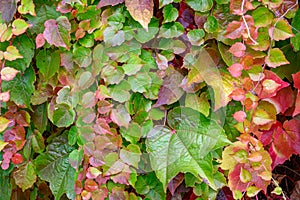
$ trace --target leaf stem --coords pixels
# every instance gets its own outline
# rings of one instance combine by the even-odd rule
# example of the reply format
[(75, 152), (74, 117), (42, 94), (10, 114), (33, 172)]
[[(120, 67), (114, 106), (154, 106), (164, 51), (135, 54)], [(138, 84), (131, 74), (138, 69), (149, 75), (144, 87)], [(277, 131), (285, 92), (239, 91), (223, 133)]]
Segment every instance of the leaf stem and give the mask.
[(244, 13), (243, 15), (244, 10), (245, 0), (243, 0), (242, 3), (241, 8), (242, 14), (242, 18), (246, 28), (249, 39), (256, 45), (258, 44), (252, 37), (250, 33), (250, 30), (245, 18)]

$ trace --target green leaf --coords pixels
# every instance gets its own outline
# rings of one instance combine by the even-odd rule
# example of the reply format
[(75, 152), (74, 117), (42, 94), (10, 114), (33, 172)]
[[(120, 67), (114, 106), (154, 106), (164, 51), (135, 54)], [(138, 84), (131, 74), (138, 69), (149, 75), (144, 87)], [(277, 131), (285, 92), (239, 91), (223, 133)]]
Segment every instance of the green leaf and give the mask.
[(293, 19), (291, 24), (294, 29), (293, 30), (293, 34), (294, 32), (295, 36), (291, 38), (291, 43), (293, 47), (294, 51), (299, 51), (300, 49), (300, 9), (298, 9)]
[(186, 95), (185, 102), (185, 106), (193, 109), (201, 113), (205, 116), (208, 117), (210, 108), (210, 105), (206, 96), (208, 95), (205, 93), (201, 93), (200, 97), (195, 94), (190, 94), (190, 93)]
[(23, 72), (24, 71), (29, 67), (35, 52), (34, 53), (35, 46), (33, 42), (26, 34), (22, 34), (14, 39), (12, 44), (18, 48), (19, 52), (22, 56), (23, 58), (18, 59), (13, 61), (10, 61), (6, 62), (6, 66), (9, 66), (14, 68)]
[(178, 22), (170, 22), (162, 25), (158, 36), (159, 38), (163, 37), (164, 38), (171, 38), (178, 37), (184, 33), (184, 29), (182, 25)]
[(285, 57), (285, 56), (282, 51), (278, 48), (272, 48), (268, 53), (268, 54), (265, 60), (267, 65), (270, 67), (275, 68), (282, 65), (289, 64), (289, 62)]
[(57, 73), (60, 66), (60, 55), (58, 51), (52, 52), (50, 52), (45, 49), (46, 50), (42, 50), (37, 54), (36, 59), (36, 65), (46, 81), (48, 80)]
[(111, 98), (112, 96), (112, 99), (121, 103), (123, 103), (129, 100), (130, 96), (129, 89), (130, 91), (130, 85), (126, 80), (122, 80), (119, 84), (113, 85), (109, 87)]
[(276, 19), (273, 20), (274, 28), (273, 26), (269, 32), (270, 35), (275, 41), (284, 40), (294, 36), (292, 29), (290, 25), (287, 20), (281, 19), (278, 20)]
[(10, 122), (11, 121), (6, 118), (1, 116), (0, 117), (0, 132), (3, 132), (8, 126)]
[(166, 5), (163, 9), (164, 21), (164, 23), (176, 21), (176, 18), (177, 20), (179, 14), (177, 9), (175, 8), (174, 8), (172, 4), (170, 4)]
[(121, 127), (120, 131), (122, 135), (122, 137), (126, 139), (128, 141), (133, 144), (137, 143), (140, 139), (142, 135), (142, 133), (141, 128), (139, 124), (132, 122), (134, 123), (130, 123), (130, 126), (129, 124), (128, 128)]
[(36, 181), (37, 176), (36, 175), (34, 164), (31, 162), (29, 162), (24, 165), (20, 166), (15, 172), (14, 170), (13, 176), (16, 183), (22, 190), (23, 192), (27, 189), (31, 188)]
[(16, 47), (11, 45), (10, 47), (9, 45), (3, 55), (5, 60), (12, 61), (20, 58), (24, 58), (23, 57), (19, 52), (19, 51)]
[(215, 32), (219, 29), (219, 25), (217, 19), (213, 16), (208, 16), (207, 20), (204, 25), (204, 28), (206, 32), (211, 33)]
[(92, 51), (88, 48), (81, 46), (79, 47), (74, 49), (73, 54), (73, 59), (76, 64), (78, 64), (79, 67), (84, 68), (88, 67), (92, 62)]
[(228, 143), (226, 136), (222, 128), (212, 120), (210, 120), (200, 113), (189, 108), (182, 108), (178, 107), (170, 111), (168, 115), (168, 123), (171, 129), (165, 126), (155, 126), (150, 132), (147, 137), (146, 143), (148, 152), (150, 157), (151, 165), (157, 176), (162, 183), (165, 189), (171, 179), (180, 172), (189, 172), (198, 177), (198, 175), (207, 180), (210, 186), (216, 190), (216, 187), (212, 173), (213, 168), (212, 163), (212, 157), (210, 152), (223, 146)]
[(148, 31), (144, 30), (146, 29), (139, 28), (134, 28), (134, 30), (136, 29), (136, 33), (134, 35), (135, 39), (139, 42), (141, 43), (145, 43), (149, 41), (154, 38), (156, 34), (157, 34), (159, 30), (158, 25), (159, 27), (159, 20), (152, 18), (148, 26)]
[(36, 168), (38, 176), (43, 180), (50, 182), (50, 188), (56, 200), (59, 200), (61, 196), (65, 193), (67, 194), (68, 198), (73, 199), (75, 198), (75, 193), (74, 189), (75, 181), (75, 170), (70, 166), (68, 158), (70, 153), (73, 149), (70, 145), (69, 147), (66, 134), (61, 136), (55, 137), (52, 142), (48, 145), (45, 153), (41, 153), (34, 161)]
[(78, 170), (79, 166), (80, 166), (83, 159), (83, 152), (82, 148), (81, 150), (79, 150), (76, 149), (72, 151), (69, 155), (69, 162), (72, 167), (77, 170)]
[(11, 185), (9, 174), (6, 174), (1, 168), (0, 173), (0, 195), (2, 200), (9, 200), (11, 199), (12, 191), (12, 183)]
[(36, 16), (35, 10), (35, 6), (33, 2), (33, 0), (21, 0), (21, 4), (18, 8), (18, 12), (22, 14), (26, 14), (28, 13), (33, 16)]
[(12, 33), (15, 35), (20, 35), (24, 33), (27, 29), (29, 26), (30, 25), (26, 23), (25, 20), (21, 19), (16, 19), (12, 24), (13, 30), (12, 28)]
[(69, 86), (64, 86), (63, 88), (58, 91), (56, 99), (56, 103), (59, 104), (65, 104), (72, 108), (73, 108), (78, 104), (79, 100), (79, 96), (77, 92), (71, 92)]
[(44, 24), (46, 20), (53, 19), (57, 19), (60, 15), (61, 13), (57, 11), (56, 12), (56, 7), (53, 3), (51, 6), (44, 4), (41, 5), (41, 6), (37, 8), (36, 16), (30, 16), (30, 15), (27, 17), (29, 21), (30, 24), (32, 25), (31, 30), (37, 34), (43, 32), (44, 28)]
[(124, 162), (135, 167), (136, 168), (138, 168), (138, 164), (140, 160), (141, 152), (139, 146), (134, 144), (129, 144), (126, 148), (122, 148), (120, 151), (120, 159)]
[(10, 99), (16, 103), (18, 105), (24, 105), (28, 108), (31, 108), (30, 103), (30, 99), (32, 94), (34, 90), (34, 86), (33, 84), (35, 80), (35, 76), (34, 72), (32, 68), (28, 68), (24, 73), (25, 74), (17, 74), (17, 75), (13, 80), (6, 82), (2, 82), (2, 87), (3, 91), (10, 91)]
[(187, 35), (188, 38), (192, 45), (199, 46), (204, 42), (203, 38), (205, 35), (205, 33), (203, 29), (192, 29), (194, 30), (190, 30)]
[(43, 152), (45, 148), (44, 139), (42, 135), (39, 131), (35, 130), (34, 129), (34, 133), (33, 131), (31, 142), (33, 150), (37, 153), (39, 153)]
[(105, 41), (106, 45), (114, 46), (118, 46), (122, 44), (125, 40), (125, 34), (123, 30), (119, 30), (115, 27), (109, 27), (105, 29), (103, 33), (104, 43)]
[(45, 131), (48, 124), (47, 111), (47, 107), (46, 103), (39, 105), (33, 108), (33, 114), (31, 115), (33, 123), (36, 129), (37, 128), (42, 134)]
[(58, 104), (54, 105), (54, 108), (51, 107), (49, 103), (48, 108), (48, 117), (53, 124), (59, 127), (67, 127), (69, 126), (74, 122), (75, 118), (75, 112), (73, 109), (68, 106), (64, 104)]
[(273, 20), (274, 17), (273, 14), (268, 8), (264, 7), (260, 7), (253, 11), (252, 16), (254, 20), (254, 25), (257, 27), (265, 27), (271, 24)]
[(186, 0), (186, 2), (190, 7), (196, 11), (205, 12), (209, 11), (212, 8), (213, 4), (213, 0)]

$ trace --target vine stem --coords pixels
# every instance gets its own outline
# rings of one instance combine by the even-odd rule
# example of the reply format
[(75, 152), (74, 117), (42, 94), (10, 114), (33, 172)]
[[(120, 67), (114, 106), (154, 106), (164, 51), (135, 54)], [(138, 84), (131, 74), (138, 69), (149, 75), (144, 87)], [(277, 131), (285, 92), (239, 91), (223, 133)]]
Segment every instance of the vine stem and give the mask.
[(258, 44), (252, 37), (250, 33), (250, 30), (245, 18), (244, 13), (243, 15), (244, 10), (245, 0), (243, 0), (242, 3), (241, 8), (242, 14), (242, 18), (246, 28), (249, 39), (256, 45)]

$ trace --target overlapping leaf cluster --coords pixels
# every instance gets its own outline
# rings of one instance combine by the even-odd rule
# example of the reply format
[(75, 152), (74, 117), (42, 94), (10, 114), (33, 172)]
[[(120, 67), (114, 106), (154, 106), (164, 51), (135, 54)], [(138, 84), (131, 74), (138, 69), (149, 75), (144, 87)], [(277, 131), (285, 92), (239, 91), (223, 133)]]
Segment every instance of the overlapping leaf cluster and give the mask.
[(200, 197), (204, 199), (215, 199), (219, 189), (228, 184), (236, 199), (242, 198), (245, 193), (252, 198), (260, 192), (267, 193), (267, 186), (278, 183), (272, 178), (272, 169), (288, 160), (294, 154), (300, 154), (300, 75), (298, 62), (300, 46), (300, 14), (297, 1), (291, 0), (272, 1), (224, 0), (78, 0), (51, 1), (36, 0), (2, 0), (0, 4), (0, 60), (1, 68), (0, 87), (0, 155), (1, 165), (0, 176), (1, 198), (6, 199), (16, 196), (29, 196), (33, 199), (50, 198), (60, 199), (64, 196), (71, 199), (165, 199), (167, 195), (176, 197), (185, 192), (186, 198), (193, 199)]

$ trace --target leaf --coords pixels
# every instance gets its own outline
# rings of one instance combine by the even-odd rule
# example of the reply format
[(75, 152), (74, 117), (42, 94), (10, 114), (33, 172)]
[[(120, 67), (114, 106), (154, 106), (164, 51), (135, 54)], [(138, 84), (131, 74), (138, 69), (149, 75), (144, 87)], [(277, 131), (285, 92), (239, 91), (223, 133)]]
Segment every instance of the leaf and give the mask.
[(289, 64), (291, 63), (285, 58), (285, 56), (282, 51), (278, 48), (271, 48), (265, 60), (267, 65), (270, 67), (275, 68), (282, 65)]
[(37, 35), (36, 40), (36, 49), (40, 48), (40, 47), (44, 46), (45, 42), (45, 37), (44, 39), (43, 33), (42, 35), (41, 33)]
[(188, 108), (182, 108), (178, 107), (168, 112), (168, 123), (172, 129), (165, 126), (155, 126), (149, 133), (146, 140), (147, 150), (149, 154), (152, 168), (161, 182), (162, 182), (165, 190), (170, 180), (180, 172), (184, 173), (189, 172), (194, 174), (197, 178), (199, 174), (203, 179), (207, 180), (210, 186), (216, 190), (216, 187), (212, 173), (213, 168), (212, 163), (212, 158), (210, 152), (221, 147), (227, 143), (228, 141), (222, 128), (213, 121), (208, 119), (198, 112)]
[(6, 62), (6, 66), (9, 66), (14, 68), (22, 72), (23, 72), (30, 66), (32, 59), (35, 54), (34, 50), (35, 48), (33, 41), (25, 34), (21, 34), (23, 35), (18, 36), (15, 38), (14, 39), (12, 45), (16, 47), (19, 51), (19, 52), (22, 56), (23, 57), (12, 61), (8, 61)]
[(122, 30), (118, 30), (118, 28), (116, 27), (109, 27), (105, 29), (103, 33), (104, 42), (112, 46), (118, 46), (122, 44), (125, 40), (125, 32)]
[(31, 141), (31, 143), (33, 150), (37, 153), (41, 153), (43, 152), (45, 148), (44, 139), (42, 135), (39, 131), (35, 130), (34, 129)]
[(8, 46), (5, 52), (4, 53), (4, 59), (9, 60), (7, 61), (11, 61), (21, 58), (22, 58), (24, 57), (20, 54), (18, 49), (14, 46)]
[(271, 24), (273, 20), (274, 17), (273, 14), (268, 8), (264, 7), (259, 7), (252, 12), (252, 16), (254, 20), (254, 25), (257, 27), (265, 27)]
[(29, 14), (33, 16), (36, 16), (35, 10), (35, 6), (33, 2), (33, 0), (21, 0), (21, 4), (18, 8), (18, 12), (22, 14)]
[(171, 3), (175, 0), (159, 0), (159, 9), (160, 9), (166, 5)]
[(3, 132), (8, 126), (10, 122), (11, 121), (6, 118), (1, 116), (0, 117), (0, 132)]
[(228, 70), (232, 76), (236, 78), (241, 76), (243, 68), (243, 67), (244, 66), (239, 63), (235, 63), (229, 67)]
[(50, 188), (56, 200), (60, 199), (61, 196), (65, 193), (67, 194), (68, 198), (73, 199), (75, 198), (75, 193), (74, 189), (75, 181), (74, 177), (75, 175), (75, 170), (70, 165), (68, 159), (70, 152), (74, 149), (70, 145), (69, 147), (66, 134), (61, 136), (55, 137), (52, 142), (48, 145), (45, 153), (41, 153), (35, 160), (34, 162), (38, 176), (43, 180), (50, 182)]
[(126, 0), (100, 0), (100, 2), (98, 4), (96, 8), (98, 9), (106, 6), (114, 6), (122, 3)]
[(60, 17), (59, 17), (55, 20), (52, 19), (48, 20), (44, 23), (45, 29), (43, 33), (43, 35), (47, 42), (51, 45), (53, 45), (57, 47), (64, 47), (67, 49), (69, 49), (71, 25), (67, 17), (63, 16), (62, 16)]
[(53, 109), (50, 105), (52, 104), (49, 104), (48, 107), (48, 117), (51, 122), (55, 125), (59, 127), (67, 127), (71, 125), (74, 122), (75, 118), (75, 111), (67, 105), (63, 104), (58, 104), (53, 106), (55, 107)]
[(192, 45), (199, 46), (204, 43), (204, 39), (203, 38), (205, 35), (205, 33), (203, 29), (193, 29), (195, 30), (190, 30), (187, 35), (188, 38)]
[(2, 80), (7, 81), (9, 81), (13, 79), (19, 72), (19, 71), (13, 68), (9, 67), (6, 67), (2, 68), (1, 72), (1, 76)]
[(182, 88), (179, 87), (180, 83), (181, 84), (183, 77), (180, 73), (175, 70), (171, 68), (169, 68), (168, 72), (167, 70), (167, 75), (161, 87), (158, 95), (158, 99), (154, 107), (158, 107), (165, 104), (169, 105), (173, 103), (174, 103), (180, 99), (184, 92)]
[(48, 80), (57, 73), (60, 66), (60, 56), (58, 51), (52, 52), (50, 52), (45, 49), (40, 51), (39, 52), (36, 57), (36, 65), (39, 70), (43, 76), (46, 81)]
[(130, 14), (133, 18), (133, 19), (137, 21), (141, 24), (144, 29), (148, 31), (148, 24), (150, 23), (153, 13), (153, 9), (154, 5), (153, 0), (125, 0), (125, 4)]
[(217, 19), (213, 16), (208, 16), (207, 20), (204, 25), (204, 28), (206, 32), (211, 33), (215, 32), (219, 29), (219, 25)]
[(204, 92), (199, 96), (198, 96), (195, 94), (187, 94), (185, 100), (185, 106), (193, 109), (201, 113), (205, 116), (208, 117), (210, 109), (210, 105), (207, 98), (207, 94)]
[(119, 105), (116, 109), (112, 109), (111, 116), (111, 120), (119, 126), (125, 126), (123, 127), (128, 128), (129, 123), (131, 120), (131, 118), (129, 114), (124, 106)]
[(296, 52), (300, 50), (300, 31), (299, 33), (300, 27), (300, 10), (298, 9), (292, 21), (291, 25), (293, 28), (293, 32), (295, 35), (295, 36), (291, 38), (291, 43), (293, 47), (294, 51), (296, 51)]
[(28, 68), (24, 73), (25, 74), (17, 74), (17, 76), (12, 80), (7, 82), (3, 82), (2, 85), (3, 91), (10, 91), (10, 99), (16, 103), (18, 105), (24, 105), (28, 108), (31, 108), (30, 103), (31, 96), (34, 90), (34, 86), (33, 84), (35, 80), (35, 75), (32, 68)]
[(32, 162), (28, 162), (24, 165), (23, 165), (16, 170), (13, 174), (13, 177), (17, 185), (21, 188), (23, 192), (27, 189), (31, 188), (36, 181), (37, 176), (36, 175), (34, 164)]
[(270, 123), (275, 123), (276, 119), (276, 110), (274, 106), (270, 103), (266, 101), (260, 101), (257, 107), (253, 117), (253, 122), (257, 125), (264, 125)]
[(184, 29), (182, 25), (178, 22), (169, 22), (171, 23), (166, 23), (162, 25), (158, 36), (160, 39), (160, 37), (167, 38), (171, 38), (178, 37), (184, 33)]
[(235, 57), (239, 57), (239, 58), (243, 56), (244, 56), (246, 50), (246, 46), (242, 43), (241, 42), (237, 42), (235, 43), (230, 47), (229, 52), (232, 53)]
[(241, 22), (237, 21), (233, 21), (229, 23), (228, 26), (226, 30), (225, 37), (231, 39), (236, 39), (241, 37), (243, 29), (244, 29), (244, 26)]
[(1, 199), (6, 200), (10, 200), (12, 195), (12, 185), (10, 181), (10, 177), (8, 173), (3, 170), (0, 170), (0, 193)]
[(17, 19), (13, 21), (12, 26), (13, 27), (12, 32), (15, 35), (20, 35), (24, 33), (27, 29), (28, 27), (29, 29), (29, 24), (26, 23), (25, 20), (21, 19)]
[(174, 8), (172, 4), (170, 4), (166, 5), (163, 9), (164, 21), (164, 23), (176, 21), (176, 18), (177, 20), (179, 13), (178, 15), (178, 10), (175, 8)]
[(206, 12), (210, 10), (213, 6), (213, 0), (186, 0), (186, 2), (193, 10), (202, 12)]
[(294, 36), (293, 32), (291, 27), (287, 21), (283, 19), (275, 20), (274, 18), (273, 22), (273, 26), (269, 29), (269, 33), (270, 37), (274, 39), (275, 41), (284, 40)]
[(0, 10), (2, 17), (3, 21), (7, 23), (9, 23), (12, 19), (16, 11), (16, 0), (1, 0), (0, 3)]

